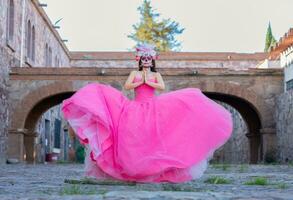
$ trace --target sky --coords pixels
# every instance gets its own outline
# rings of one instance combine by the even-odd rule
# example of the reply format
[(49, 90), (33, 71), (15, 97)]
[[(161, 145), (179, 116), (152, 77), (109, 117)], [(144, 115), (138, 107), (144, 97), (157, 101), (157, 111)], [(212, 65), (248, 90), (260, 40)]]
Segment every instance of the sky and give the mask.
[[(264, 48), (266, 31), (269, 23), (271, 23), (273, 34), (278, 41), (293, 25), (293, 0), (151, 0), (151, 5), (155, 12), (160, 14), (158, 20), (169, 19), (179, 23), (180, 27), (185, 29), (182, 34), (176, 35), (175, 39), (181, 43), (181, 51), (188, 52), (236, 52), (245, 53), (262, 52)], [(40, 0), (41, 3), (46, 3), (48, 6), (44, 8), (53, 24), (58, 20), (63, 19), (57, 24), (62, 27), (57, 30), (63, 39), (67, 39), (66, 46), (72, 51), (129, 51), (136, 43), (126, 36), (134, 32), (133, 25), (139, 23), (140, 19), (139, 11), (136, 9), (141, 5), (144, 0)]]

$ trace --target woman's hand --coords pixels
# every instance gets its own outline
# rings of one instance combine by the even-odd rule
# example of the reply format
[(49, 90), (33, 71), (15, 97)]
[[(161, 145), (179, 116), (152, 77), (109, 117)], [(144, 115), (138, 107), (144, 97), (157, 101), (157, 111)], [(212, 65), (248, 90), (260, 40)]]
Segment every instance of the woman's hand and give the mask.
[(147, 77), (147, 71), (144, 71), (143, 69), (143, 77), (144, 83), (147, 83), (148, 82)]
[(143, 78), (139, 81), (139, 85), (145, 84), (144, 83), (144, 79)]
[(143, 74), (141, 80), (137, 82), (139, 87), (141, 85), (144, 84), (144, 77)]

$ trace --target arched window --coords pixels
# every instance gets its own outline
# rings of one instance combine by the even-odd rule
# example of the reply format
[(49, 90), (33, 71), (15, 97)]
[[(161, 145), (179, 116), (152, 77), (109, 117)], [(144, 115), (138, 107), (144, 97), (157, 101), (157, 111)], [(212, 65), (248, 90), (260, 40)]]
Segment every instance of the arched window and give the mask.
[(26, 47), (27, 53), (27, 57), (30, 58), (31, 56), (31, 23), (29, 19), (27, 26), (26, 42), (27, 45), (26, 46), (27, 48)]
[(13, 0), (9, 0), (8, 2), (7, 19), (7, 39), (9, 40), (13, 40), (14, 30), (14, 2)]
[(55, 59), (55, 67), (58, 67), (58, 58), (56, 54)]
[(50, 46), (46, 43), (45, 50), (45, 67), (46, 67), (52, 66), (53, 62), (52, 64), (53, 57), (52, 59), (52, 50)]
[(48, 57), (49, 59), (48, 53), (49, 53), (48, 49), (48, 45), (46, 42), (45, 49), (45, 66), (46, 66), (50, 65), (48, 63)]
[(52, 66), (52, 50), (50, 46), (49, 48), (49, 64), (48, 62), (49, 66)]
[(35, 26), (33, 26), (32, 29), (32, 38), (31, 42), (32, 40), (31, 49), (31, 57), (34, 62), (35, 60)]

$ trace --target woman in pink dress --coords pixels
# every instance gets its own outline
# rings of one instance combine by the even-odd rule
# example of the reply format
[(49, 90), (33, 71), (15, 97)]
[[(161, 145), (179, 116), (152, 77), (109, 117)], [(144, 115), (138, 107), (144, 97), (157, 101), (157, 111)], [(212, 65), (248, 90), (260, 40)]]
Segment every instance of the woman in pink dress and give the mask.
[(197, 88), (186, 88), (155, 95), (155, 89), (163, 91), (165, 87), (161, 74), (156, 72), (155, 63), (157, 56), (153, 46), (149, 44), (143, 44), (137, 47), (137, 53), (136, 57), (139, 62), (139, 69), (131, 72), (124, 85), (125, 89), (134, 89), (135, 99), (129, 99), (120, 91), (109, 85), (98, 83), (91, 83), (81, 88), (71, 97), (63, 101), (61, 107), (64, 118), (69, 122), (82, 144), (86, 146), (87, 155), (85, 162), (85, 175), (98, 179), (113, 179), (125, 181), (148, 182), (171, 182), (178, 183), (200, 178), (208, 167), (208, 163), (217, 149), (227, 142), (233, 132), (232, 114), (222, 106), (206, 96)]

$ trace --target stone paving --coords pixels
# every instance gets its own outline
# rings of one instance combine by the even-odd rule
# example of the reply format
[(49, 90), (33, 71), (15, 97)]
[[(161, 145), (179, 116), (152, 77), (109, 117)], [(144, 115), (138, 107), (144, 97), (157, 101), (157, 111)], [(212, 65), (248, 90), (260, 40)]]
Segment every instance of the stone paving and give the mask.
[(285, 200), (293, 199), (293, 165), (240, 165), (218, 164), (210, 164), (208, 169), (200, 179), (181, 184), (163, 183), (152, 184), (117, 182), (113, 181), (107, 182), (97, 181), (83, 178), (83, 164), (40, 164), (34, 165), (14, 164), (8, 165), (1, 165), (0, 178), (0, 200), (13, 200), (20, 199), (24, 200), (47, 199), (51, 200), (55, 199), (74, 200), (81, 199), (81, 200), (104, 199), (108, 200), (133, 199), (143, 200), (148, 199), (162, 200), (185, 199), (187, 200), (196, 199), (210, 200), (215, 199), (231, 199), (235, 200), (254, 199), (266, 199), (271, 200), (287, 199)]

